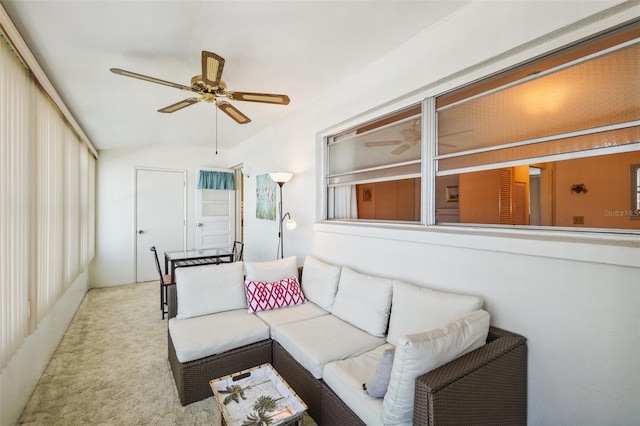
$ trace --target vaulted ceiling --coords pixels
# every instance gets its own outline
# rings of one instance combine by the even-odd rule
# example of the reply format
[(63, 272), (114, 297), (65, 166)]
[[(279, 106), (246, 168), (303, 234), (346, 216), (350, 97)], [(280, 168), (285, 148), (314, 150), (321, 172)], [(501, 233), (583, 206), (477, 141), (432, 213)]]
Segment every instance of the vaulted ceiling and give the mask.
[[(233, 146), (331, 91), (334, 84), (378, 59), (465, 5), (466, 1), (95, 1), (42, 1), (0, 0), (7, 12), (65, 102), (98, 150), (138, 145), (159, 144), (180, 144), (213, 145), (216, 137), (221, 148)], [(220, 111), (217, 115), (214, 103), (201, 102), (170, 114), (161, 114), (157, 110), (194, 95), (174, 88), (113, 74), (109, 68), (118, 68), (188, 86), (193, 76), (200, 74), (202, 50), (214, 52), (226, 59), (222, 77), (230, 90), (252, 92), (287, 94), (292, 101), (286, 106), (250, 102), (228, 101), (253, 121), (241, 126)]]

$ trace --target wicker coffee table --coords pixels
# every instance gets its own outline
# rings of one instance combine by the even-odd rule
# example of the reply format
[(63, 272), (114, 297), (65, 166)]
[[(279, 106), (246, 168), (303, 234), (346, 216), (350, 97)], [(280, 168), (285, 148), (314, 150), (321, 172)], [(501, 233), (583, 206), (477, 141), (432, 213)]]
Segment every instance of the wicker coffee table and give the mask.
[(302, 418), (307, 406), (290, 387), (271, 365), (267, 363), (250, 369), (212, 380), (209, 382), (220, 410), (222, 425), (231, 426), (266, 424), (274, 426), (295, 425), (302, 426)]

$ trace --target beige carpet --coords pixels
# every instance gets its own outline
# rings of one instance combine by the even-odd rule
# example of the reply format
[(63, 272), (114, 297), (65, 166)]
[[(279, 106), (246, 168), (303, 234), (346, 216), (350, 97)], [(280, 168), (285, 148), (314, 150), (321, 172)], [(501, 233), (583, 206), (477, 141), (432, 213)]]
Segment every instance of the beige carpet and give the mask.
[[(156, 282), (89, 290), (54, 355), (42, 376), (21, 417), (19, 424), (76, 425), (220, 425), (220, 415), (213, 397), (182, 407), (179, 400), (167, 358), (167, 322), (162, 320), (159, 305), (158, 284)], [(305, 416), (305, 426), (315, 424), (309, 417)]]

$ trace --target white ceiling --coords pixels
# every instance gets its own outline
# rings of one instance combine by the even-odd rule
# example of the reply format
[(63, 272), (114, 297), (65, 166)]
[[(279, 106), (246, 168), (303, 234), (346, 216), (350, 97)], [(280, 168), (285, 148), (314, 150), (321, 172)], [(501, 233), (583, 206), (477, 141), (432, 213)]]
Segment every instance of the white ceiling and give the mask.
[(331, 90), (333, 83), (366, 66), (465, 5), (465, 1), (121, 1), (0, 0), (66, 104), (98, 150), (149, 144), (179, 144), (214, 145), (216, 136), (216, 108), (211, 103), (199, 103), (171, 114), (157, 113), (158, 109), (192, 96), (188, 93), (173, 88), (112, 74), (109, 69), (115, 67), (189, 86), (191, 77), (200, 73), (201, 50), (213, 51), (226, 59), (223, 75), (229, 90), (287, 94), (292, 102), (287, 106), (231, 101), (235, 106), (252, 119), (251, 124), (239, 125), (222, 112), (218, 113), (217, 137), (220, 148), (233, 146)]

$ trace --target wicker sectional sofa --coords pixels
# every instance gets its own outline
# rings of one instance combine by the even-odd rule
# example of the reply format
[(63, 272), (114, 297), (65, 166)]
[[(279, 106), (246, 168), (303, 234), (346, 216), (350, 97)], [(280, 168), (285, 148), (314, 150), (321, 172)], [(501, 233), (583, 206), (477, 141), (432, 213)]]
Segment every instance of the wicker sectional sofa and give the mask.
[[(306, 301), (298, 305), (249, 313), (246, 308), (184, 318), (179, 299), (181, 294), (186, 301), (185, 283), (219, 270), (207, 269), (176, 271), (177, 284), (168, 287), (169, 322), (168, 357), (181, 403), (185, 405), (212, 396), (209, 380), (269, 362), (308, 405), (308, 413), (319, 425), (398, 424), (438, 425), (481, 424), (527, 424), (527, 346), (525, 337), (488, 325), (488, 313), (478, 308), (478, 298), (437, 292), (408, 284), (362, 274), (308, 257), (303, 268), (297, 268), (295, 258), (271, 262), (245, 262), (243, 281), (273, 283), (293, 273), (299, 277)], [(383, 353), (395, 353), (393, 370), (387, 369), (388, 392), (381, 397), (371, 397), (362, 388), (363, 383), (374, 385), (370, 376), (380, 376)], [(412, 303), (424, 303), (424, 299), (442, 304), (426, 307), (426, 311), (412, 310)], [(421, 323), (430, 311), (440, 327), (430, 328)], [(433, 357), (420, 355), (424, 349), (439, 353)], [(412, 363), (418, 362), (417, 373), (410, 375)], [(198, 345), (199, 338), (210, 342), (203, 346)], [(229, 275), (217, 274), (227, 283)], [(444, 323), (442, 315), (454, 316)], [(366, 295), (355, 292), (367, 288)]]

